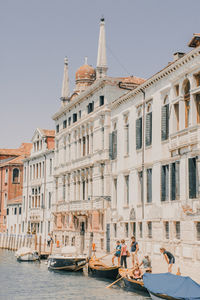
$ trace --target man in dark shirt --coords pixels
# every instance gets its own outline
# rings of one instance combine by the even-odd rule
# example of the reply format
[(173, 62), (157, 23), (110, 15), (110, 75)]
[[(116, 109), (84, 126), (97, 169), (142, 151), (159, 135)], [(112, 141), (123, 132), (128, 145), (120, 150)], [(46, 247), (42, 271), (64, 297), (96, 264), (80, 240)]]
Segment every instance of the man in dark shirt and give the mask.
[(168, 267), (168, 272), (172, 273), (170, 272), (172, 272), (172, 266), (175, 262), (175, 258), (171, 252), (165, 250), (167, 249), (164, 248), (160, 248), (160, 252), (164, 255), (165, 259), (169, 266)]

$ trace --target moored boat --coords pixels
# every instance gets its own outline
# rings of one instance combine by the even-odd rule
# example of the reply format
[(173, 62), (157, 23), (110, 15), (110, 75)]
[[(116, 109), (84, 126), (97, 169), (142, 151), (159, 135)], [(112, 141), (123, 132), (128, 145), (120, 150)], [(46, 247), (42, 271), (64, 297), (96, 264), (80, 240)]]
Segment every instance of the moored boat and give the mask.
[(75, 271), (82, 271), (87, 262), (87, 258), (86, 257), (82, 255), (78, 255), (75, 247), (71, 247), (67, 246), (69, 247), (65, 247), (62, 249), (60, 254), (50, 255), (48, 259), (48, 268), (51, 270), (56, 270)]
[(142, 279), (136, 280), (132, 277), (132, 270), (128, 269), (119, 269), (119, 273), (122, 278), (124, 285), (124, 290), (125, 288), (128, 292), (129, 291), (140, 294), (140, 295), (149, 296), (149, 292), (148, 291), (144, 286), (143, 280)]
[(119, 273), (119, 267), (117, 266), (109, 266), (105, 264), (100, 260), (99, 260), (96, 258), (92, 258), (89, 260), (88, 267), (88, 274), (92, 275), (92, 276), (109, 279), (115, 280), (117, 277)]
[(17, 251), (15, 252), (15, 256), (16, 256), (18, 261), (36, 261), (40, 259), (37, 251), (27, 247), (23, 247), (21, 248)]
[(153, 300), (159, 300), (163, 299), (172, 300), (200, 300), (200, 285), (194, 281), (189, 277), (187, 277), (176, 275), (170, 273), (152, 274), (148, 274), (146, 273), (143, 275), (144, 285), (148, 290)]

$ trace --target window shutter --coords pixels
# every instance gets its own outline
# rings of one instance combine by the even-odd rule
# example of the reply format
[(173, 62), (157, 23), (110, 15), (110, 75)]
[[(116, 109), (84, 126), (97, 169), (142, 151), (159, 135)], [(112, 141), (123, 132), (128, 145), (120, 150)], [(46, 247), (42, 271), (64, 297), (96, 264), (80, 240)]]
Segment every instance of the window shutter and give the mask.
[(152, 202), (152, 169), (147, 169), (147, 202), (150, 203)]
[(175, 163), (172, 163), (170, 166), (170, 172), (171, 172), (170, 176), (171, 174), (170, 179), (171, 179), (170, 182), (171, 196), (171, 200), (176, 200), (176, 170), (175, 166), (176, 167)]
[(169, 104), (168, 104), (164, 106), (162, 106), (161, 126), (161, 139), (164, 140), (168, 139), (169, 131)]
[(142, 118), (140, 118), (136, 120), (136, 149), (141, 149), (142, 145)]
[(189, 198), (196, 198), (196, 158), (189, 158), (188, 162), (189, 164), (189, 175), (188, 173), (189, 177)]
[(147, 114), (146, 117), (146, 139), (145, 143), (146, 141), (146, 146), (150, 146), (152, 143), (152, 112), (151, 112)]
[(180, 161), (176, 161), (175, 165), (176, 173), (175, 178), (176, 176), (176, 199), (179, 199), (180, 197)]
[(164, 200), (168, 200), (169, 198), (169, 165), (167, 165), (165, 166), (165, 170), (166, 182), (165, 180), (166, 184), (166, 199)]
[(161, 166), (161, 201), (165, 201), (166, 197), (166, 192), (165, 181), (165, 177), (164, 166)]
[(109, 135), (109, 157), (112, 161), (113, 157), (113, 135), (111, 132)]
[(117, 130), (116, 130), (114, 131), (113, 131), (112, 135), (113, 133), (113, 159), (116, 159), (117, 155)]

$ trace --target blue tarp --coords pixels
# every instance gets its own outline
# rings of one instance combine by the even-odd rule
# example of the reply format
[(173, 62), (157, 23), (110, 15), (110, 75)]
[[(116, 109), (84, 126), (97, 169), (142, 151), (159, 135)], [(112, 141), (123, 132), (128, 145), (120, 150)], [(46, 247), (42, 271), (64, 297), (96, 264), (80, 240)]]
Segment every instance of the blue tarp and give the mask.
[(191, 279), (190, 277), (186, 277), (174, 275), (170, 273), (153, 274), (145, 273), (143, 277), (144, 285), (150, 292), (157, 294), (164, 294), (173, 297), (177, 299), (192, 300), (200, 300), (200, 285)]

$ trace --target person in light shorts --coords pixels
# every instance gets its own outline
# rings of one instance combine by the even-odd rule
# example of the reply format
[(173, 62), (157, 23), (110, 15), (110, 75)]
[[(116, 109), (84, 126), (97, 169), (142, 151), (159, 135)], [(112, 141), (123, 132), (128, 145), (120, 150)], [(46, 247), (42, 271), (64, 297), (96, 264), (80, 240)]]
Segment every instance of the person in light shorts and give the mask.
[(139, 247), (137, 242), (136, 241), (135, 236), (132, 236), (131, 239), (132, 243), (131, 241), (131, 252), (132, 262), (133, 268), (135, 267), (135, 263), (137, 263), (139, 265), (138, 257), (137, 254), (139, 250)]

